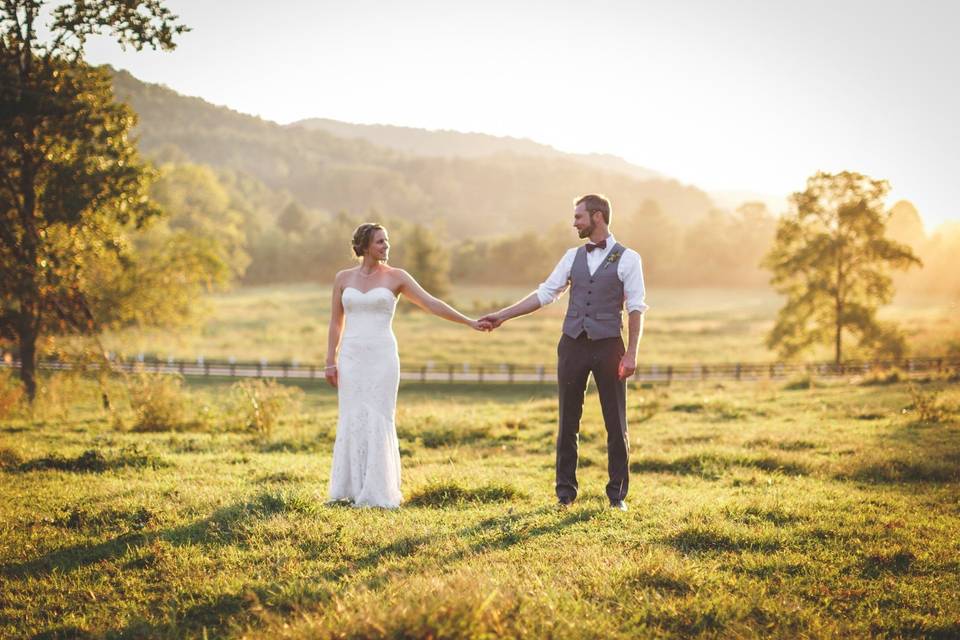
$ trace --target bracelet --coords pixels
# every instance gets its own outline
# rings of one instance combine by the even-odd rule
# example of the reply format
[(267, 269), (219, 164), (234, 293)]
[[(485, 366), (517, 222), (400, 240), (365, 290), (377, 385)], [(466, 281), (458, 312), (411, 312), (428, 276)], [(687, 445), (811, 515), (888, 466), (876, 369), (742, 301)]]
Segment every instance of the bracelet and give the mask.
[(337, 365), (329, 365), (325, 367), (325, 370), (336, 369), (337, 367)]

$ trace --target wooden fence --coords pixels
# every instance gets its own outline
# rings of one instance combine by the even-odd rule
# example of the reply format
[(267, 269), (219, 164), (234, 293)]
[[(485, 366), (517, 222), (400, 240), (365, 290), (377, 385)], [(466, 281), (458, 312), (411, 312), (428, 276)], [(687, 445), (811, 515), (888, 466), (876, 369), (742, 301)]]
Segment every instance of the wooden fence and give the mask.
[[(791, 362), (688, 364), (640, 364), (632, 379), (639, 383), (668, 384), (677, 381), (740, 380), (746, 381), (767, 380), (782, 380), (809, 375), (815, 377), (834, 377), (862, 375), (877, 371), (897, 369), (909, 376), (920, 376), (935, 373), (960, 373), (960, 356), (907, 358), (900, 360), (854, 360), (836, 364), (832, 362), (795, 363)], [(299, 380), (324, 379), (324, 366), (291, 362), (246, 361), (205, 359), (187, 360), (140, 355), (133, 359), (109, 358), (111, 369), (129, 372), (141, 371), (165, 374), (179, 374), (185, 377), (246, 378), (270, 378)], [(556, 381), (555, 367), (508, 364), (404, 364), (401, 369), (401, 380), (415, 382), (520, 383), (552, 383)], [(37, 364), (41, 370), (67, 370), (85, 366), (78, 363), (46, 358)], [(0, 366), (19, 368), (19, 362), (8, 354), (0, 362)]]

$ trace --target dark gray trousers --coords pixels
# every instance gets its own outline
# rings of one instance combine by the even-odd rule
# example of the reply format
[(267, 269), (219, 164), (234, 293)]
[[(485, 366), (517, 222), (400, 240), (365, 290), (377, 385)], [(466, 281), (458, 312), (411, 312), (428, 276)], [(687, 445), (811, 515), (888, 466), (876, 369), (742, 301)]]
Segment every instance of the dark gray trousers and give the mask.
[(604, 422), (607, 434), (608, 474), (609, 480), (605, 491), (611, 501), (623, 500), (627, 494), (629, 478), (628, 457), (629, 444), (626, 415), (626, 382), (619, 379), (619, 363), (626, 350), (621, 336), (591, 341), (584, 332), (576, 339), (563, 335), (558, 346), (559, 426), (557, 444), (556, 483), (557, 497), (562, 500), (576, 499), (578, 488), (577, 476), (579, 430), (588, 376), (592, 373), (598, 389)]

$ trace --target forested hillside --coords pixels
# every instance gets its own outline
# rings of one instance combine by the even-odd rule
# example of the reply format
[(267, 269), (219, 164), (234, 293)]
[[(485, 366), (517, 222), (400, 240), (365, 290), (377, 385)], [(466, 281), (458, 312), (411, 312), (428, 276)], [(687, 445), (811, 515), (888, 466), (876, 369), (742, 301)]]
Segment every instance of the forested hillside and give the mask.
[(318, 129), (297, 126), (286, 127), (178, 94), (162, 86), (145, 84), (123, 70), (115, 73), (115, 91), (141, 115), (138, 131), (143, 152), (246, 172), (276, 190), (287, 191), (305, 206), (333, 213), (346, 210), (363, 216), (371, 212), (434, 225), (441, 222), (452, 237), (497, 235), (512, 227), (534, 229), (567, 219), (571, 197), (587, 191), (602, 191), (611, 196), (619, 211), (632, 211), (651, 198), (676, 221), (693, 222), (703, 217), (714, 206), (707, 195), (697, 188), (666, 179), (641, 180), (621, 172), (597, 167), (580, 157), (561, 154), (549, 157), (504, 151), (481, 157), (436, 157), (401, 153), (354, 138), (342, 138)]
[[(770, 276), (757, 265), (771, 244), (777, 215), (760, 203), (747, 203), (732, 211), (718, 208), (703, 190), (660, 177), (653, 170), (634, 166), (612, 156), (566, 154), (533, 141), (449, 131), (430, 131), (388, 126), (368, 126), (316, 119), (284, 126), (140, 81), (125, 71), (114, 71), (115, 93), (139, 114), (137, 133), (141, 150), (162, 169), (155, 196), (173, 215), (173, 225), (219, 236), (237, 281), (252, 284), (327, 279), (352, 261), (348, 245), (351, 228), (363, 219), (388, 223), (394, 246), (391, 261), (401, 266), (421, 265), (419, 275), (441, 292), (450, 280), (494, 284), (534, 284), (549, 272), (563, 249), (579, 242), (570, 227), (571, 198), (586, 192), (604, 192), (614, 203), (613, 229), (619, 240), (641, 252), (647, 277), (657, 286), (765, 286)], [(917, 291), (955, 292), (957, 279), (949, 270), (949, 258), (958, 242), (955, 230), (948, 228), (925, 232), (914, 209), (901, 204), (890, 233), (916, 247), (929, 268), (898, 278), (901, 285)]]

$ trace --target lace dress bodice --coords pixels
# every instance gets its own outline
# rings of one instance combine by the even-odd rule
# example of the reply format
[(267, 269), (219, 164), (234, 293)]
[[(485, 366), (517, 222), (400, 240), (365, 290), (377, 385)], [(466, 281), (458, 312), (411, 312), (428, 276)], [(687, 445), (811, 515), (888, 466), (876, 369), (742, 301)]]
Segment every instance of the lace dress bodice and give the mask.
[(385, 287), (377, 287), (365, 292), (359, 290), (352, 287), (346, 287), (342, 295), (342, 302), (345, 313), (345, 325), (342, 339), (359, 338), (367, 339), (380, 338), (393, 338), (392, 322), (397, 300), (392, 291)]

